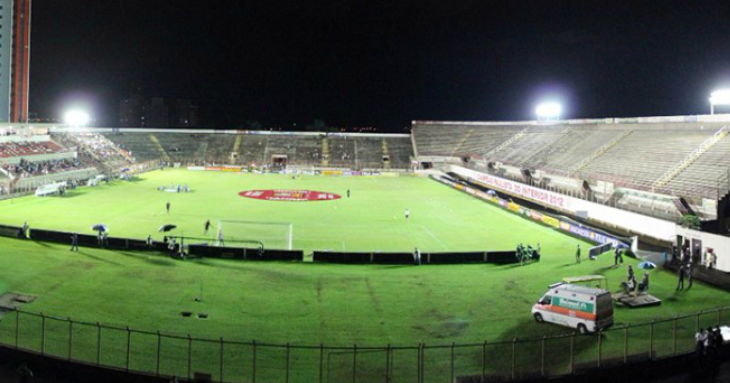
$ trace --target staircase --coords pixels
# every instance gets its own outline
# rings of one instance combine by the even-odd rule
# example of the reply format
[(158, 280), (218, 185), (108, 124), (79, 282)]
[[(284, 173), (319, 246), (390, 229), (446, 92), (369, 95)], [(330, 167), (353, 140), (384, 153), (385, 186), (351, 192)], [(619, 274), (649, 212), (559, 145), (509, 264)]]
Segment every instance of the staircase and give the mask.
[(652, 184), (652, 191), (663, 187), (689, 166), (712, 147), (729, 133), (730, 125), (727, 125), (722, 127), (709, 138), (698, 146), (694, 151), (689, 154), (680, 162)]
[(205, 141), (202, 141), (195, 154), (194, 158), (200, 161), (205, 161), (207, 155), (207, 151), (209, 143), (206, 139)]
[(570, 172), (571, 175), (578, 172), (582, 170), (589, 165), (589, 164), (609, 150), (617, 145), (626, 138), (634, 132), (632, 131), (625, 131), (619, 135), (611, 141), (599, 148), (586, 158), (571, 169)]
[(464, 143), (468, 141), (468, 139), (472, 136), (473, 132), (473, 130), (469, 130), (468, 132), (462, 139), (454, 148), (451, 153), (452, 156), (456, 154), (454, 153), (459, 153), (459, 151)]
[(511, 137), (507, 140), (491, 150), (483, 156), (485, 160), (489, 160), (491, 156), (492, 156), (508, 146), (518, 140), (525, 135), (529, 128), (525, 128)]
[[(381, 144), (381, 148), (383, 157), (387, 155), (389, 159), (390, 158), (388, 144), (386, 139), (382, 139)], [(383, 163), (384, 169), (390, 169), (390, 161), (385, 162), (385, 160)]]
[(105, 136), (101, 134), (100, 133), (100, 138), (105, 141), (108, 146), (112, 148), (118, 153), (127, 161), (131, 163), (135, 162), (133, 157), (125, 150), (123, 150), (115, 143)]
[(322, 152), (321, 165), (326, 168), (329, 164), (330, 151), (329, 150), (328, 140), (325, 136), (322, 141)]
[(157, 149), (160, 153), (162, 159), (166, 162), (171, 162), (169, 155), (167, 153), (160, 143), (156, 136), (150, 133), (149, 137)]

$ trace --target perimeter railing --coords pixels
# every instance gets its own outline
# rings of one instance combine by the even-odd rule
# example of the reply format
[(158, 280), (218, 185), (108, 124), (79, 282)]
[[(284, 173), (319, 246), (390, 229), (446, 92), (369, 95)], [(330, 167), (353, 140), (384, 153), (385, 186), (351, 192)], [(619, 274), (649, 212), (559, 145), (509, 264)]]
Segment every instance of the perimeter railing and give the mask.
[[(126, 371), (189, 378), (202, 374), (217, 382), (320, 382), (412, 382), (421, 383), (482, 382), (495, 379), (518, 380), (567, 375), (578, 371), (670, 357), (692, 352), (695, 346), (695, 335), (699, 329), (728, 322), (728, 306), (667, 319), (631, 325), (618, 325), (598, 333), (583, 335), (574, 333), (533, 338), (518, 338), (467, 344), (417, 344), (404, 346), (384, 345), (375, 347), (355, 344), (347, 346), (280, 344), (219, 338), (215, 339), (134, 329), (80, 321), (18, 310), (7, 312), (0, 322), (0, 342), (6, 346), (47, 356)], [(525, 324), (524, 331), (530, 332), (530, 324)]]

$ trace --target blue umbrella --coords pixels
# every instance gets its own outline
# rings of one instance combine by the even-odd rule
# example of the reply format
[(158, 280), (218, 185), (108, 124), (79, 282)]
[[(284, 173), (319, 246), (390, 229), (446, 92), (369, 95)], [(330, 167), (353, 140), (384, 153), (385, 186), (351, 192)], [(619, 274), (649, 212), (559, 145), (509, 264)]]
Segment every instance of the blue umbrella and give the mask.
[(96, 224), (91, 227), (92, 230), (100, 232), (108, 232), (108, 228), (106, 225), (102, 224)]
[(160, 232), (168, 232), (174, 230), (176, 227), (176, 225), (171, 224), (167, 224), (162, 226), (157, 230)]
[(652, 263), (654, 262), (646, 261), (642, 261), (644, 262), (639, 263), (639, 268), (644, 269), (652, 269), (656, 268), (656, 264)]

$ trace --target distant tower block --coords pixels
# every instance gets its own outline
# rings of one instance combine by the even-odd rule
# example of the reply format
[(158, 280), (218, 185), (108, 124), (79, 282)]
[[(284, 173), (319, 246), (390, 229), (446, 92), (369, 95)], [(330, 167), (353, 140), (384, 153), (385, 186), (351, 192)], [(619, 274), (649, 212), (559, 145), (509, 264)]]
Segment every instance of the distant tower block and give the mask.
[(31, 0), (0, 0), (0, 122), (27, 122), (28, 118), (29, 71), (30, 59), (31, 9)]

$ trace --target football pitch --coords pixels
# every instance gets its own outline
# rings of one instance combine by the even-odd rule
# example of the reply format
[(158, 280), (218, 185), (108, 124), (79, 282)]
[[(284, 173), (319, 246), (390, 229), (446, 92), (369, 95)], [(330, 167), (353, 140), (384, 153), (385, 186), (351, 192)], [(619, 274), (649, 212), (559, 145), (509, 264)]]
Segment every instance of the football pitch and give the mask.
[[(613, 292), (626, 277), (626, 264), (637, 265), (630, 257), (621, 267), (613, 267), (612, 255), (606, 253), (596, 261), (585, 260), (589, 244), (528, 220), (428, 179), (415, 177), (346, 177), (305, 176), (295, 180), (289, 176), (167, 170), (142, 174), (138, 180), (75, 190), (62, 197), (27, 197), (0, 202), (0, 223), (19, 225), (27, 221), (31, 227), (88, 233), (93, 224), (104, 223), (113, 236), (162, 239), (156, 228), (168, 223), (177, 225), (176, 235), (203, 236), (204, 220), (221, 221), (226, 238), (257, 239), (248, 237), (256, 232), (270, 249), (287, 245), (286, 231), (273, 224), (272, 232), (249, 225), (227, 225), (226, 221), (287, 224), (292, 226), (292, 248), (305, 250), (386, 251), (410, 251), (416, 246), (425, 251), (509, 250), (519, 243), (542, 245), (542, 261), (528, 265), (427, 265), (422, 267), (381, 265), (345, 265), (281, 262), (263, 263), (215, 259), (174, 260), (162, 254), (82, 248), (78, 253), (67, 251), (70, 246), (0, 238), (0, 285), (4, 290), (35, 294), (38, 298), (22, 310), (78, 320), (193, 337), (301, 345), (364, 346), (470, 343), (568, 333), (570, 329), (534, 322), (529, 310), (550, 284), (570, 275), (605, 274)], [(651, 270), (651, 293), (663, 300), (663, 305), (642, 309), (615, 308), (615, 327), (730, 305), (730, 293), (697, 283), (690, 291), (675, 292), (676, 276), (660, 270)], [(321, 201), (271, 201), (241, 197), (240, 191), (271, 189), (311, 190), (339, 194), (341, 199)], [(0, 340), (11, 341), (14, 325), (10, 314), (0, 321)], [(185, 183), (193, 190), (188, 193), (167, 193), (157, 188)], [(181, 316), (182, 311), (209, 314), (205, 320)], [(579, 243), (583, 249), (583, 262), (575, 264), (575, 248)], [(50, 337), (46, 346), (64, 348), (64, 336), (55, 343)], [(171, 202), (170, 214), (165, 211), (165, 203)], [(405, 208), (412, 212), (406, 221)]]

